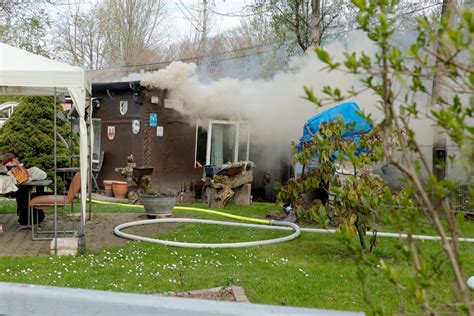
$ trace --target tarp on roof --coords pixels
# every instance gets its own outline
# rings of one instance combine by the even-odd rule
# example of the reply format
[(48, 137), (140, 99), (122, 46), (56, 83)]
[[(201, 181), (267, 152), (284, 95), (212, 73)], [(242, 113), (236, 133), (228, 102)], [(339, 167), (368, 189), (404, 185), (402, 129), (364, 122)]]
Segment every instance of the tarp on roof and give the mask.
[(342, 116), (345, 124), (355, 123), (354, 129), (346, 131), (341, 135), (345, 138), (358, 138), (358, 135), (369, 133), (372, 129), (370, 122), (360, 114), (361, 110), (355, 102), (348, 102), (333, 107), (312, 117), (304, 124), (303, 133), (298, 146), (298, 150), (301, 150), (305, 143), (310, 142), (319, 130), (319, 126), (323, 123), (337, 120), (338, 116)]

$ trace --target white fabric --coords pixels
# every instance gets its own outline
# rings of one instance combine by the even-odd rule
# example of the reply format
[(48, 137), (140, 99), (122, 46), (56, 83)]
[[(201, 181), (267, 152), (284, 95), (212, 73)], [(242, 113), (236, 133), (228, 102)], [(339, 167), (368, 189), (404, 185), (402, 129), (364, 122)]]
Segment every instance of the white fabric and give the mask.
[(18, 189), (16, 185), (16, 182), (15, 177), (8, 175), (0, 175), (0, 194), (4, 194), (12, 192), (16, 192)]
[(84, 176), (89, 174), (90, 167), (88, 161), (88, 145), (87, 128), (85, 120), (86, 98), (86, 92), (83, 88), (71, 87), (69, 90), (71, 96), (74, 104), (79, 115), (79, 130), (80, 136), (79, 140), (80, 144), (80, 161), (81, 183), (81, 202), (81, 227), (85, 227), (86, 205), (86, 200), (87, 194), (83, 194), (87, 191), (87, 181), (88, 177)]
[[(86, 124), (84, 120), (87, 105), (86, 98), (90, 94), (91, 90), (90, 82), (86, 79), (85, 74), (83, 69), (58, 62), (23, 50), (0, 42), (0, 95), (24, 95), (45, 96), (54, 95), (55, 88), (57, 93), (63, 92), (65, 93), (69, 92), (79, 116), (80, 150), (81, 188), (81, 192), (87, 192), (87, 176), (83, 176), (89, 174), (88, 158), (88, 141)], [(86, 212), (86, 198), (87, 194), (81, 194), (81, 229), (84, 229)]]
[(72, 87), (87, 87), (83, 69), (58, 62), (20, 49), (0, 42), (0, 87), (2, 87), (0, 94), (5, 95), (53, 95), (55, 86), (58, 92), (67, 92), (67, 88)]
[(48, 177), (47, 176), (46, 172), (37, 167), (32, 167), (28, 169), (27, 168), (28, 174), (28, 181), (44, 180)]

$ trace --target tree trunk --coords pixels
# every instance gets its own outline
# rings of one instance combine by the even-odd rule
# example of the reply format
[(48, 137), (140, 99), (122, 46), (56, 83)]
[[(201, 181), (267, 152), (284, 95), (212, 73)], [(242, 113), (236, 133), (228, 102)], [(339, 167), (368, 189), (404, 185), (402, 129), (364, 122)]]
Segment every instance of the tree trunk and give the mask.
[(312, 9), (311, 22), (312, 27), (311, 38), (311, 44), (314, 48), (320, 46), (321, 30), (321, 0), (313, 0), (311, 1), (312, 5)]
[(203, 16), (202, 25), (201, 44), (201, 54), (202, 56), (206, 56), (207, 52), (207, 43), (208, 23), (208, 0), (203, 0)]

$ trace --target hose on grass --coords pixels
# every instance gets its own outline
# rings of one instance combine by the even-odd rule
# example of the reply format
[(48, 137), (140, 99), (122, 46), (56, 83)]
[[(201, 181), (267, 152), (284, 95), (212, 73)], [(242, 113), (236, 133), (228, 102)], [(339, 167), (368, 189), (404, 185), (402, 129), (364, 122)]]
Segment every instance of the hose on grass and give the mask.
[[(177, 247), (190, 248), (235, 248), (266, 245), (286, 242), (297, 238), (301, 233), (299, 226), (293, 223), (279, 221), (258, 219), (240, 216), (223, 212), (200, 208), (179, 206), (175, 206), (174, 210), (185, 210), (217, 215), (241, 221), (250, 222), (244, 223), (210, 220), (200, 219), (176, 218), (170, 218), (143, 220), (125, 223), (119, 225), (114, 228), (114, 232), (117, 236), (133, 240), (137, 240)], [(140, 236), (123, 232), (122, 230), (129, 227), (152, 224), (156, 223), (195, 223), (219, 225), (274, 230), (283, 227), (293, 230), (292, 234), (282, 237), (270, 239), (245, 242), (223, 243), (193, 243), (165, 240)], [(138, 208), (143, 208), (143, 205), (129, 205), (117, 203), (92, 200), (93, 203), (107, 205), (117, 205)]]
[[(179, 247), (198, 248), (221, 248), (244, 247), (262, 245), (285, 242), (295, 239), (303, 232), (335, 234), (338, 230), (332, 229), (302, 228), (295, 224), (287, 222), (258, 219), (236, 215), (218, 211), (193, 207), (175, 206), (173, 210), (186, 210), (216, 215), (241, 221), (249, 222), (255, 224), (249, 224), (219, 221), (215, 221), (198, 219), (180, 219), (176, 218), (170, 219), (156, 219), (139, 221), (126, 223), (119, 225), (114, 228), (114, 233), (119, 236), (130, 239), (139, 240)], [(236, 243), (202, 244), (170, 241), (148, 238), (125, 233), (120, 230), (129, 227), (157, 223), (171, 223), (175, 222), (191, 222), (209, 224), (215, 224), (233, 226), (249, 227), (263, 229), (286, 230), (294, 230), (293, 234), (284, 237), (273, 239), (257, 241)], [(399, 233), (377, 232), (377, 236), (381, 237), (396, 238), (409, 238), (420, 240), (441, 241), (441, 236), (419, 235), (411, 235)], [(92, 203), (106, 205), (115, 205), (136, 208), (143, 208), (143, 205), (134, 205), (92, 200)], [(459, 242), (474, 243), (474, 238), (458, 238)], [(367, 232), (367, 234), (374, 234), (374, 232)]]
[[(244, 223), (222, 221), (184, 218), (164, 218), (162, 219), (155, 219), (130, 222), (118, 225), (114, 229), (114, 233), (118, 236), (129, 239), (161, 244), (168, 246), (188, 248), (235, 248), (267, 245), (285, 242), (297, 238), (301, 233), (299, 226), (293, 223), (276, 221), (269, 221), (268, 225)], [(275, 229), (275, 227), (284, 226), (295, 231), (290, 235), (278, 238), (263, 240), (245, 242), (223, 243), (199, 243), (181, 242), (144, 237), (126, 233), (121, 231), (122, 229), (135, 226), (151, 224), (155, 223), (192, 223), (213, 224), (229, 226), (263, 229)]]

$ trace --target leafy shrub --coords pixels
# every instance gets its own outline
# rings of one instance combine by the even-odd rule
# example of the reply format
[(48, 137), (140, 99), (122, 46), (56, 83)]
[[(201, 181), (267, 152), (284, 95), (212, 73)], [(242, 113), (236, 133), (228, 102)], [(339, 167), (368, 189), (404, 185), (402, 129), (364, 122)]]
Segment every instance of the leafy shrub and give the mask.
[[(14, 154), (28, 168), (35, 166), (47, 172), (49, 178), (53, 177), (54, 170), (54, 102), (53, 97), (22, 97), (11, 118), (6, 122), (0, 131), (0, 148), (3, 153), (10, 152)], [(57, 119), (57, 131), (69, 144), (72, 137), (72, 153), (78, 153), (78, 141), (76, 135), (72, 133), (70, 121), (66, 120)], [(58, 139), (57, 144), (57, 156), (65, 156), (71, 154), (71, 150), (69, 149)], [(66, 158), (59, 158), (56, 166), (61, 167), (71, 166), (70, 160)]]
[[(296, 151), (294, 160), (306, 165), (314, 156), (318, 158), (318, 167), (308, 172), (299, 179), (292, 179), (284, 186), (279, 188), (278, 201), (283, 202), (291, 201), (296, 208), (298, 217), (303, 220), (310, 222), (329, 223), (329, 217), (344, 231), (352, 235), (358, 234), (362, 248), (366, 248), (364, 237), (366, 233), (367, 228), (376, 229), (378, 217), (377, 205), (384, 193), (384, 187), (382, 179), (367, 172), (367, 167), (383, 158), (382, 145), (379, 128), (375, 128), (371, 132), (359, 136), (359, 147), (354, 139), (350, 139), (343, 137), (345, 131), (354, 129), (353, 124), (345, 124), (342, 118), (338, 120), (325, 123), (319, 126), (319, 131), (315, 135), (312, 142), (306, 144), (300, 151)], [(335, 197), (330, 201), (323, 201), (316, 199), (312, 201), (304, 201), (303, 195), (315, 189), (324, 190), (329, 195)], [(337, 166), (351, 165), (355, 173), (341, 177), (337, 171)]]

